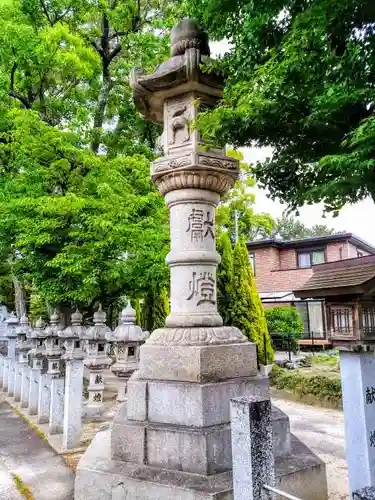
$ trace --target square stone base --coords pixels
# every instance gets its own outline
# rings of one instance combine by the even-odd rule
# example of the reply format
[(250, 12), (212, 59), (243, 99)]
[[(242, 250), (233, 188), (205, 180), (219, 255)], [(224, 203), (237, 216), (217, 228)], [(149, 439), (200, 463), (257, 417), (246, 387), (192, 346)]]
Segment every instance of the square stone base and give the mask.
[[(232, 479), (230, 471), (209, 476), (185, 473), (180, 471), (161, 469), (154, 467), (115, 460), (111, 460), (110, 445), (111, 439), (109, 430), (97, 434), (78, 465), (75, 484), (75, 500), (229, 500), (233, 500)], [(292, 436), (291, 453), (287, 456), (276, 458), (276, 486), (289, 493), (306, 500), (328, 500), (325, 464), (296, 438)]]

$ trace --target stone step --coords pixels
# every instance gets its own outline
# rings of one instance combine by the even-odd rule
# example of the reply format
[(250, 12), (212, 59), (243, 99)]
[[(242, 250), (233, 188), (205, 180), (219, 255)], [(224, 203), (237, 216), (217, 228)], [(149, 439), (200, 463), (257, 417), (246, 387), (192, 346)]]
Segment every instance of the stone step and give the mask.
[(274, 453), (275, 457), (281, 457), (286, 455), (290, 453), (291, 449), (291, 438), (289, 418), (285, 413), (275, 406), (273, 404), (272, 407), (273, 436)]

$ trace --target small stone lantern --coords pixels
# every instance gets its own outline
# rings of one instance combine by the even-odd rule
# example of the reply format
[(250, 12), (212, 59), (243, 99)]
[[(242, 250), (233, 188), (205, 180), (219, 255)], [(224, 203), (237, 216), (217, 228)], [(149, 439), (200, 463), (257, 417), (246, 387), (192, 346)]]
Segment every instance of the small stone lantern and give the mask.
[(38, 413), (39, 393), (40, 386), (42, 383), (42, 372), (43, 366), (44, 346), (45, 334), (44, 329), (45, 325), (41, 317), (36, 322), (36, 323), (31, 336), (31, 342), (32, 348), (29, 353), (31, 360), (30, 385), (29, 388), (29, 399), (28, 414), (33, 415)]
[(7, 360), (8, 364), (7, 375), (7, 379), (4, 383), (4, 391), (7, 391), (9, 396), (13, 397), (14, 395), (15, 378), (16, 366), (16, 352), (17, 332), (17, 328), (19, 321), (17, 317), (13, 311), (11, 315), (6, 321), (7, 325), (5, 335), (8, 340), (8, 351)]
[(83, 317), (81, 313), (77, 309), (71, 316), (71, 324), (63, 330), (58, 332), (58, 336), (61, 340), (61, 346), (64, 350), (63, 359), (67, 360), (72, 359), (83, 359), (84, 353), (82, 346), (82, 339), (86, 329), (82, 324)]
[(127, 306), (120, 312), (119, 324), (115, 330), (109, 340), (114, 343), (114, 351), (116, 360), (110, 370), (123, 381), (118, 391), (117, 401), (122, 402), (126, 400), (126, 393), (127, 381), (133, 372), (138, 369), (140, 356), (140, 346), (145, 342), (149, 335), (149, 332), (143, 331), (141, 327), (135, 324), (136, 320), (136, 312), (132, 307), (129, 300)]
[(48, 374), (53, 378), (60, 376), (60, 360), (62, 353), (60, 345), (60, 340), (58, 335), (62, 328), (60, 324), (60, 316), (55, 310), (50, 317), (50, 325), (46, 327), (45, 332), (46, 337), (45, 340), (45, 354), (47, 358), (48, 362)]
[(113, 360), (107, 357), (106, 350), (107, 339), (111, 334), (111, 329), (105, 323), (107, 317), (100, 304), (98, 311), (94, 312), (94, 325), (87, 329), (84, 337), (87, 356), (84, 361), (84, 365), (89, 371), (89, 384), (88, 388), (89, 396), (86, 408), (86, 415), (91, 416), (100, 415), (105, 409), (103, 398), (104, 388), (104, 383), (102, 374), (103, 370), (109, 368)]
[(20, 321), (20, 325), (16, 329), (17, 336), (16, 347), (16, 352), (18, 357), (15, 376), (15, 380), (14, 395), (15, 401), (21, 401), (22, 383), (22, 378), (28, 374), (24, 374), (25, 369), (29, 370), (28, 369), (28, 353), (31, 348), (31, 343), (28, 337), (31, 333), (32, 329), (29, 325), (28, 319), (26, 315), (23, 315)]

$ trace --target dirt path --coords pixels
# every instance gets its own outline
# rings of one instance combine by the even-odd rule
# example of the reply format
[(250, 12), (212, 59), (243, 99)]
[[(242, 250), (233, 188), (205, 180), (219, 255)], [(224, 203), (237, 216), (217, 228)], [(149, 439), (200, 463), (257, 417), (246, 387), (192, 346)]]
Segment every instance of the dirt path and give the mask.
[(349, 500), (348, 489), (347, 467), (345, 457), (344, 427), (343, 418), (343, 413), (337, 410), (325, 409), (274, 398), (272, 402), (289, 416), (292, 432), (308, 446), (326, 463), (329, 492), (329, 500)]

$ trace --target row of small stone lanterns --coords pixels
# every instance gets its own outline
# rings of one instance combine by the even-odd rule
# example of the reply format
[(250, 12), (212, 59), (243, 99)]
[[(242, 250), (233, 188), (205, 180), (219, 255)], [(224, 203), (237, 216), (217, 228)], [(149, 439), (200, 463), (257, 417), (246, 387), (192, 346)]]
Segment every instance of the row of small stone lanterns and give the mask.
[[(30, 327), (27, 316), (23, 316), (20, 320), (13, 314), (8, 318), (4, 339), (7, 343), (7, 356), (0, 356), (0, 388), (24, 411), (29, 415), (36, 415), (38, 424), (48, 424), (48, 434), (62, 434), (62, 449), (71, 449), (77, 446), (81, 438), (83, 417), (98, 417), (106, 410), (103, 399), (104, 387), (103, 371), (111, 367), (112, 372), (121, 379), (118, 401), (126, 400), (126, 381), (138, 366), (140, 347), (149, 335), (135, 324), (136, 314), (129, 301), (121, 313), (118, 327), (113, 332), (106, 324), (106, 314), (101, 307), (95, 312), (92, 326), (84, 326), (82, 314), (78, 310), (71, 315), (70, 326), (61, 327), (59, 315), (55, 312), (50, 316), (50, 324), (46, 327), (41, 318), (37, 321), (34, 328)], [(89, 371), (88, 400), (83, 404), (83, 390), (84, 366)]]

